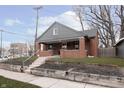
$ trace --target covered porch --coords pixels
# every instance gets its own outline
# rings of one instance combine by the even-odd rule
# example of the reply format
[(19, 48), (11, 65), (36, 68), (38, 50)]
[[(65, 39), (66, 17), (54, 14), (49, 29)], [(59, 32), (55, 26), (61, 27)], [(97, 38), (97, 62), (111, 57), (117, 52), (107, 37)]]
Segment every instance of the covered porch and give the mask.
[(82, 38), (71, 39), (65, 40), (54, 41), (48, 42), (39, 42), (38, 45), (38, 49), (40, 50), (38, 54), (40, 56), (48, 56), (59, 55), (63, 58), (75, 57), (75, 58), (79, 57), (83, 57), (87, 56), (87, 51), (85, 49), (85, 40), (82, 36)]
[(71, 57), (76, 58), (81, 58), (85, 57), (89, 55), (93, 55), (94, 56), (92, 53), (93, 48), (92, 50), (93, 45), (91, 48), (91, 44), (93, 43), (91, 39), (86, 38), (82, 37), (81, 37), (79, 38), (64, 40), (51, 41), (49, 42), (47, 41), (43, 42), (39, 42), (38, 45), (38, 49), (40, 50), (38, 54), (40, 56), (48, 56), (59, 55), (63, 58), (73, 58)]

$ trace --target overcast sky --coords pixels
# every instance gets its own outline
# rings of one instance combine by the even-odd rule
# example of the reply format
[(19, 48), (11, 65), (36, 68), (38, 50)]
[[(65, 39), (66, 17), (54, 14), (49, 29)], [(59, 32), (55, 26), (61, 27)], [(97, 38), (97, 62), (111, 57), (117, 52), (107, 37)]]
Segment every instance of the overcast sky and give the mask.
[[(0, 9), (0, 29), (1, 29), (12, 32), (20, 33), (22, 33), (19, 35), (13, 35), (5, 33), (3, 33), (3, 45), (6, 46), (10, 43), (13, 42), (25, 42), (33, 40), (33, 36), (35, 33), (36, 14), (36, 12), (33, 8), (37, 6), (23, 6), (25, 5), (17, 6), (2, 6), (1, 4)], [(80, 30), (81, 30), (80, 24), (78, 19), (72, 9), (72, 6), (67, 6), (63, 5), (65, 6), (43, 6), (39, 13), (40, 18), (39, 21), (38, 36), (42, 34), (53, 22), (57, 21), (73, 28), (73, 29)], [(24, 34), (28, 36), (23, 38), (21, 34)], [(87, 28), (87, 26), (88, 25), (84, 24), (85, 28)]]

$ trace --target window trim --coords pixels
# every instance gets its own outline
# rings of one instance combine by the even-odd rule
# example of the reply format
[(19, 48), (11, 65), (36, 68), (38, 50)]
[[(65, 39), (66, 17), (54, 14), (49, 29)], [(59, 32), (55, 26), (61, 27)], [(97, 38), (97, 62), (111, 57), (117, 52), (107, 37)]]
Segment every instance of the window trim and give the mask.
[(59, 29), (55, 28), (53, 30), (53, 35), (58, 35), (58, 30)]

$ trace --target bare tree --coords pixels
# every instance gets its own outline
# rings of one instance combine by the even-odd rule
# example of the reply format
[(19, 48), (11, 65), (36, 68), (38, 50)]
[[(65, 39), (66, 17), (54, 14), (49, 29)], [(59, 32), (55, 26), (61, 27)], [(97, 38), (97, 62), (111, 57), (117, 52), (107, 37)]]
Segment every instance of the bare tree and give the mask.
[(82, 14), (84, 14), (84, 10), (82, 6), (78, 5), (80, 6), (74, 6), (73, 9), (77, 16), (81, 25), (82, 29), (82, 31), (84, 31), (84, 27), (83, 20), (84, 15)]
[(120, 25), (119, 23), (120, 27), (120, 38), (124, 37), (124, 6), (122, 4), (121, 6), (117, 6), (115, 7), (116, 11), (115, 12), (118, 16), (120, 20)]
[(115, 36), (114, 25), (112, 14), (112, 10), (111, 6), (103, 5), (105, 6), (98, 5), (100, 6), (89, 6), (89, 12), (86, 13), (87, 17), (88, 15), (87, 20), (88, 22), (98, 29), (99, 37), (102, 43), (105, 47), (113, 46), (114, 45), (116, 41), (115, 40), (116, 34)]
[(83, 22), (85, 19), (85, 23), (87, 20), (87, 22), (90, 26), (90, 28), (97, 28), (99, 37), (99, 39), (102, 45), (104, 45), (104, 47), (110, 47), (115, 45), (116, 41), (117, 41), (119, 36), (120, 36), (120, 38), (124, 37), (124, 6), (120, 5), (122, 6), (118, 6), (104, 5), (97, 5), (95, 6), (74, 6), (73, 9), (74, 10), (76, 14), (79, 19), (79, 21), (82, 27), (83, 32), (84, 30), (84, 26)]

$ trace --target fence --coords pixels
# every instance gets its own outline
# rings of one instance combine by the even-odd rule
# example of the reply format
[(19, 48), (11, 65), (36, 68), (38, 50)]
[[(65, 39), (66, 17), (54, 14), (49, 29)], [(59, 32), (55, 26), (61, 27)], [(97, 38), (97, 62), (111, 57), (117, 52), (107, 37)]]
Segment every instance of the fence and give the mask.
[(115, 47), (111, 47), (109, 48), (99, 48), (98, 51), (98, 56), (103, 57), (115, 57), (116, 55), (116, 51)]

